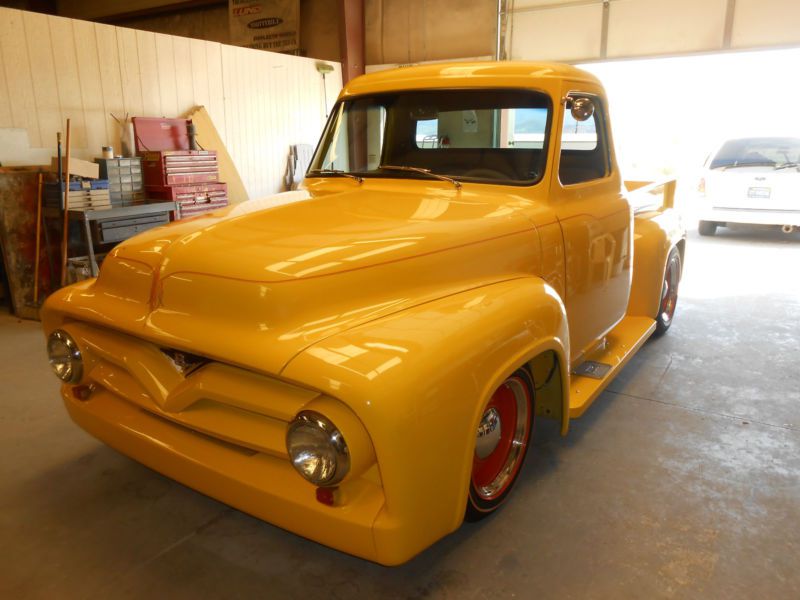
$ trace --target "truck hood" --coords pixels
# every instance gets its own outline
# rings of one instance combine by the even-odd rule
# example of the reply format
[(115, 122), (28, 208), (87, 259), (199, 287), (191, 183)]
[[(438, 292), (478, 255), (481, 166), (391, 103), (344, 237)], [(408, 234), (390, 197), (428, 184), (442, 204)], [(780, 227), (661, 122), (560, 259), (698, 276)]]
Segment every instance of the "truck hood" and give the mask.
[(266, 372), (279, 373), (293, 356), (317, 341), (363, 323), (441, 297), (497, 281), (539, 272), (539, 242), (536, 230), (523, 211), (532, 201), (504, 193), (502, 198), (480, 193), (426, 185), (412, 194), (368, 187), (367, 181), (355, 190), (322, 194), (303, 191), (280, 194), (146, 232), (117, 247), (106, 260), (97, 282), (79, 298), (82, 315), (165, 345)]
[(159, 270), (160, 279), (183, 273), (199, 273), (231, 279), (276, 283), (364, 268), (491, 239), (532, 228), (531, 223), (504, 197), (504, 202), (481, 195), (430, 190), (427, 195), (357, 190), (314, 196), (307, 191), (289, 192), (237, 205), (228, 209), (139, 235), (115, 249), (115, 256), (141, 261)]

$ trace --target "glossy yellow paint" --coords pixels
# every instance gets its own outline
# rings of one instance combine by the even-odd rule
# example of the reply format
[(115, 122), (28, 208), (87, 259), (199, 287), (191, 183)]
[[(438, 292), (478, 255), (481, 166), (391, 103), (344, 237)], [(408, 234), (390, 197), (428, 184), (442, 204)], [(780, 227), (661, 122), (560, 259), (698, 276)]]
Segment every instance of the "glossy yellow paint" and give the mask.
[(603, 343), (591, 352), (585, 354), (586, 359), (609, 365), (611, 369), (607, 375), (602, 379), (574, 376), (571, 379), (569, 391), (570, 395), (569, 418), (576, 418), (581, 416), (607, 386), (613, 378), (636, 352), (643, 345), (656, 329), (656, 322), (651, 318), (645, 317), (625, 316), (603, 339)]
[(543, 352), (552, 350), (565, 361), (568, 332), (560, 298), (539, 278), (526, 277), (489, 285), (449, 296), (353, 329), (319, 343), (293, 360), (282, 373), (291, 379), (304, 381), (328, 394), (346, 399), (369, 431), (373, 441), (388, 503), (375, 522), (376, 547), (386, 562), (401, 562), (415, 548), (424, 547), (458, 527), (463, 518), (475, 434), (484, 405), (475, 399), (485, 399), (518, 367)]
[[(99, 279), (64, 288), (49, 298), (42, 314), (45, 332), (64, 327), (78, 342), (86, 359), (85, 384), (94, 390), (87, 401), (74, 398), (68, 385), (61, 391), (72, 418), (99, 439), (155, 469), (238, 508), (317, 541), (384, 564), (402, 563), (459, 526), (464, 514), (477, 426), (488, 397), (514, 370), (528, 364), (536, 376), (557, 358), (556, 378), (543, 383), (540, 416), (558, 419), (565, 434), (571, 417), (582, 413), (608, 381), (593, 386), (569, 373), (580, 358), (602, 356), (619, 368), (652, 333), (667, 254), (684, 235), (671, 210), (663, 205), (633, 218), (612, 156), (608, 176), (591, 183), (563, 187), (558, 178), (558, 134), (548, 148), (547, 174), (532, 187), (466, 183), (459, 189), (443, 180), (308, 178), (304, 190), (255, 201), (144, 233), (118, 246), (104, 262)], [(389, 90), (440, 87), (523, 87), (550, 94), (556, 122), (563, 117), (562, 94), (577, 90), (605, 97), (597, 79), (572, 67), (529, 63), (481, 63), (419, 67), (355, 79), (341, 96)], [(326, 415), (342, 430), (351, 448), (353, 469), (337, 490), (333, 508), (315, 501), (314, 488), (293, 471), (283, 446), (286, 425), (300, 411), (310, 408)], [(164, 348), (205, 356), (210, 362), (188, 376), (177, 370)]]
[(644, 210), (637, 211), (634, 221), (634, 244), (633, 283), (626, 313), (635, 316), (651, 317), (657, 313), (661, 298), (661, 285), (669, 252), (674, 246), (680, 250), (682, 262), (685, 257), (685, 228), (677, 212), (672, 209), (675, 190), (675, 180), (656, 182), (635, 190), (631, 195), (654, 197), (656, 205), (663, 197), (663, 201), (659, 206), (633, 201), (644, 206)]
[[(579, 362), (593, 345), (624, 317), (626, 303), (631, 284), (632, 240), (631, 235), (632, 213), (623, 191), (622, 181), (618, 169), (610, 169), (605, 177), (571, 185), (561, 184), (558, 168), (551, 170), (550, 199), (567, 248), (566, 257), (566, 282), (565, 301), (569, 323), (573, 363)], [(608, 129), (610, 122), (602, 88), (598, 83), (565, 79), (561, 85), (561, 96), (565, 97), (574, 91), (596, 97), (597, 109)], [(561, 147), (561, 128), (556, 128), (552, 146), (557, 149)], [(610, 164), (615, 164), (613, 141), (609, 130), (608, 137)], [(562, 121), (565, 110), (563, 102), (557, 105), (558, 122)]]

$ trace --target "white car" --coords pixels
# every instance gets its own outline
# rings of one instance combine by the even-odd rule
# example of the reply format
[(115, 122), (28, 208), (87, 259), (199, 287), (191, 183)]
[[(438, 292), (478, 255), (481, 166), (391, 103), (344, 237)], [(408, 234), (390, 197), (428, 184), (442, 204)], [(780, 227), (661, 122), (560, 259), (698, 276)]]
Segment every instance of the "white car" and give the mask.
[(800, 225), (800, 138), (788, 137), (753, 137), (728, 140), (707, 160), (699, 186), (700, 197), (698, 230), (701, 235), (713, 235), (718, 227), (734, 224), (780, 225), (785, 233), (790, 233)]

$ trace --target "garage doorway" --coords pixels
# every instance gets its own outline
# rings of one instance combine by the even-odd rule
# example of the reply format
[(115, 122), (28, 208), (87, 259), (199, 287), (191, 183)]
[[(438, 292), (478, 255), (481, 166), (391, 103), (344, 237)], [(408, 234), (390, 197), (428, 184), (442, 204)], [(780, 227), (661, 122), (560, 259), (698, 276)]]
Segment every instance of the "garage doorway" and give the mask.
[[(800, 49), (785, 49), (592, 63), (579, 65), (599, 77), (607, 90), (618, 162), (624, 178), (645, 180), (671, 176), (678, 177), (677, 207), (681, 209), (691, 230), (695, 230), (703, 215), (707, 178), (713, 157), (726, 140), (748, 138), (788, 140), (786, 148), (795, 148), (800, 142), (800, 120), (795, 118), (794, 102), (800, 95), (800, 79), (788, 76), (800, 61)], [(725, 175), (733, 179), (746, 175), (749, 183), (741, 190), (742, 200), (732, 201), (735, 206), (747, 206), (748, 193), (757, 206), (769, 201), (775, 202), (779, 190), (771, 188), (770, 178), (781, 179), (796, 187), (800, 199), (800, 169), (793, 167), (800, 159), (795, 151), (782, 159), (774, 159), (772, 166), (754, 167)], [(798, 228), (783, 234), (780, 227), (764, 228), (733, 226), (710, 232), (734, 239), (744, 234), (764, 243), (773, 239), (779, 248), (786, 243), (800, 244)], [(785, 220), (792, 225), (797, 214)], [(774, 175), (772, 167), (783, 167)], [(725, 223), (724, 217), (718, 217), (718, 223)]]

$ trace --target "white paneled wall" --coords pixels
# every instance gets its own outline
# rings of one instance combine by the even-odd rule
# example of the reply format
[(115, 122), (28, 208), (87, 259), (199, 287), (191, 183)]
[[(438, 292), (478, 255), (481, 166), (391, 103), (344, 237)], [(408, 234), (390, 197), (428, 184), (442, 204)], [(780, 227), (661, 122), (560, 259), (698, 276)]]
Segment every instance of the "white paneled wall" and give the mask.
[[(0, 7), (0, 128), (24, 128), (32, 147), (56, 149), (56, 132), (64, 130), (66, 117), (71, 119), (73, 155), (88, 159), (98, 155), (103, 144), (120, 148), (118, 128), (111, 115), (178, 117), (197, 105), (205, 105), (240, 173), (251, 199), (280, 190), (289, 145), (300, 143), (315, 144), (326, 119), (322, 79), (312, 59), (284, 55), (16, 10)], [(341, 66), (334, 63), (335, 71), (326, 76), (329, 107), (341, 88)]]

